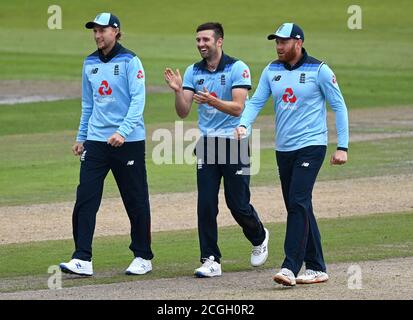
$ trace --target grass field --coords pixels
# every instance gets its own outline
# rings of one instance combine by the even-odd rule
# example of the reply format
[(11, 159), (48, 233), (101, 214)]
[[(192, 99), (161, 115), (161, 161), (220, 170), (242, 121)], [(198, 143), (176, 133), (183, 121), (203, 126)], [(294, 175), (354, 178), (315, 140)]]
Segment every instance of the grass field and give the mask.
[(47, 25), (49, 1), (38, 1), (18, 0), (11, 2), (1, 2), (2, 22), (5, 27), (3, 45), (0, 52), (1, 79), (61, 79), (80, 80), (81, 64), (85, 56), (96, 49), (89, 30), (84, 29), (84, 23), (94, 17), (101, 10), (111, 10), (119, 16), (125, 33), (124, 45), (137, 52), (145, 66), (148, 84), (163, 84), (163, 71), (166, 66), (184, 68), (189, 64), (199, 59), (194, 40), (194, 31), (197, 25), (208, 20), (217, 20), (222, 22), (225, 28), (225, 51), (246, 61), (250, 65), (255, 85), (264, 66), (275, 57), (273, 43), (266, 40), (266, 36), (284, 21), (295, 21), (303, 27), (306, 37), (305, 46), (311, 54), (329, 63), (335, 71), (350, 107), (408, 104), (413, 100), (413, 92), (408, 88), (413, 79), (412, 65), (413, 59), (411, 54), (413, 30), (409, 27), (412, 5), (410, 1), (398, 1), (397, 6), (371, 0), (358, 2), (362, 9), (362, 30), (350, 30), (347, 26), (349, 0), (340, 0), (328, 5), (323, 0), (303, 1), (295, 1), (293, 5), (283, 1), (260, 0), (253, 2), (230, 0), (225, 2), (214, 0), (208, 2), (209, 11), (195, 1), (185, 0), (177, 3), (164, 0), (158, 1), (120, 1), (115, 3), (111, 1), (56, 1), (62, 8), (62, 30), (48, 30)]
[[(305, 45), (311, 54), (327, 61), (335, 71), (350, 111), (356, 108), (411, 105), (413, 94), (408, 85), (413, 81), (412, 56), (408, 53), (413, 49), (411, 28), (404, 28), (409, 23), (410, 1), (402, 1), (392, 7), (372, 1), (360, 1), (363, 12), (363, 30), (351, 30), (347, 28), (349, 1), (337, 1), (327, 7), (323, 1), (311, 1), (311, 11), (305, 1), (298, 1), (294, 6), (294, 15), (290, 15), (291, 5), (281, 1), (259, 1), (253, 4), (245, 1), (242, 5), (237, 1), (208, 1), (210, 8), (221, 8), (206, 16), (200, 16), (198, 3), (191, 1), (170, 2), (164, 1), (121, 1), (115, 4), (111, 2), (57, 1), (62, 9), (63, 30), (48, 30), (47, 25), (47, 1), (19, 1), (1, 3), (3, 23), (7, 26), (4, 44), (0, 50), (0, 79), (47, 79), (79, 81), (82, 61), (86, 55), (95, 49), (90, 32), (82, 26), (100, 10), (110, 10), (119, 14), (125, 34), (124, 45), (137, 52), (146, 67), (148, 85), (163, 85), (162, 73), (165, 66), (184, 68), (199, 58), (194, 41), (194, 28), (206, 20), (220, 20), (226, 28), (225, 51), (243, 59), (250, 65), (255, 86), (264, 65), (273, 59), (275, 54), (272, 43), (264, 37), (283, 21), (294, 20), (304, 28), (306, 35)], [(8, 106), (0, 106), (0, 141), (9, 147), (0, 153), (0, 205), (46, 202), (72, 199), (77, 179), (78, 163), (69, 150), (75, 136), (80, 114), (80, 99)], [(321, 179), (357, 176), (368, 176), (407, 171), (412, 152), (407, 138), (395, 141), (357, 143), (352, 146), (352, 161), (342, 170), (323, 169)], [(153, 166), (149, 157), (148, 168), (151, 192), (186, 191), (195, 189), (192, 166)], [(173, 110), (173, 95), (169, 93), (148, 94), (144, 122), (153, 129), (170, 125), (178, 119)], [(252, 181), (253, 185), (273, 184), (274, 172), (273, 151), (263, 150), (261, 165), (262, 171)], [(107, 196), (117, 196), (112, 179), (107, 186)], [(272, 115), (272, 107), (263, 109), (262, 115)], [(381, 158), (368, 156), (378, 152), (385, 157), (383, 162)], [(187, 120), (196, 121), (195, 109)], [(366, 157), (373, 161), (373, 165), (365, 166)], [(154, 145), (148, 140), (148, 156)], [(175, 184), (177, 175), (182, 184)]]
[[(405, 107), (404, 112), (413, 113), (413, 54), (413, 29), (410, 22), (413, 2), (404, 0), (391, 4), (384, 1), (362, 0), (357, 3), (362, 9), (362, 30), (350, 30), (347, 26), (347, 8), (352, 2), (345, 0), (330, 2), (318, 0), (292, 2), (259, 0), (253, 2), (232, 0), (226, 1), (213, 0), (203, 3), (187, 0), (174, 2), (141, 0), (102, 1), (56, 0), (53, 4), (61, 5), (63, 30), (48, 30), (47, 25), (49, 0), (1, 1), (0, 14), (3, 28), (0, 52), (0, 80), (25, 80), (80, 81), (83, 58), (96, 49), (90, 31), (84, 29), (84, 23), (103, 11), (112, 11), (120, 18), (124, 34), (123, 45), (137, 53), (145, 67), (147, 85), (165, 86), (162, 73), (166, 66), (183, 69), (199, 59), (194, 40), (196, 26), (207, 21), (221, 21), (225, 29), (225, 52), (243, 60), (250, 66), (254, 89), (264, 66), (275, 58), (274, 45), (265, 37), (284, 21), (294, 21), (303, 27), (305, 34), (304, 46), (310, 54), (328, 63), (335, 72), (350, 112), (363, 109), (373, 114), (377, 108)], [(0, 206), (23, 205), (74, 200), (79, 171), (79, 160), (71, 154), (70, 148), (75, 138), (80, 116), (80, 98), (64, 101), (31, 103), (19, 105), (0, 105)], [(412, 256), (413, 211), (361, 217), (320, 220), (327, 263)], [(332, 180), (406, 174), (412, 174), (413, 142), (411, 137), (350, 142), (350, 163), (340, 168), (329, 166), (327, 158), (318, 180)], [(73, 246), (71, 240), (0, 245), (0, 291), (44, 288), (46, 284), (47, 267), (69, 257)], [(198, 251), (196, 230), (153, 233), (154, 271), (144, 279), (189, 275), (197, 265)], [(65, 281), (64, 286), (71, 286), (136, 280), (121, 274), (131, 259), (127, 236), (96, 238), (94, 244), (96, 278), (90, 279), (74, 279)], [(182, 192), (195, 191), (194, 165), (155, 165), (150, 155), (155, 144), (148, 133), (147, 146), (148, 181), (151, 193)], [(226, 271), (248, 270), (249, 245), (237, 227), (225, 227), (219, 233)], [(172, 128), (177, 117), (173, 109), (173, 93), (149, 93), (145, 109), (145, 122), (149, 133), (160, 128)], [(252, 186), (278, 185), (273, 147), (268, 146), (261, 149), (260, 173), (252, 178)], [(281, 251), (285, 224), (271, 224), (271, 261), (265, 268), (273, 267), (281, 262)], [(413, 131), (405, 126), (379, 128), (372, 124), (354, 131), (400, 132)], [(118, 192), (111, 174), (105, 184), (105, 197), (118, 197)], [(196, 127), (197, 114), (195, 107), (185, 123), (190, 127)], [(260, 114), (270, 117), (273, 112), (270, 103)], [(266, 129), (261, 134), (264, 139), (272, 140), (272, 130)], [(31, 275), (37, 280), (23, 282)], [(330, 144), (328, 153), (335, 149), (334, 144)]]
[[(7, 154), (3, 155), (0, 161), (0, 205), (10, 205), (64, 201), (73, 201), (78, 180), (79, 160), (70, 153), (71, 136), (67, 131), (59, 135), (51, 134), (36, 134), (28, 136), (17, 135), (5, 138), (0, 136), (0, 143), (10, 143)], [(397, 138), (376, 141), (352, 143), (351, 148), (351, 162), (340, 168), (330, 166), (327, 156), (318, 180), (336, 180), (346, 178), (380, 176), (391, 174), (400, 174), (411, 173), (411, 161), (413, 157), (412, 138)], [(196, 191), (195, 166), (188, 164), (174, 165), (155, 165), (150, 158), (151, 150), (151, 144), (149, 148), (147, 166), (149, 187), (151, 193), (179, 192)], [(252, 178), (252, 186), (274, 185), (279, 183), (275, 163), (274, 150), (270, 148), (261, 150), (260, 172)], [(111, 197), (118, 196), (117, 187), (110, 173), (105, 183), (105, 197)], [(334, 150), (335, 146), (330, 144), (328, 155)]]
[[(329, 219), (320, 219), (319, 225), (324, 241), (324, 252), (327, 263), (350, 262), (412, 256), (413, 250), (413, 235), (410, 231), (413, 227), (413, 212), (405, 213), (376, 215), (361, 217)], [(153, 272), (143, 277), (129, 277), (122, 273), (131, 260), (131, 254), (128, 250), (129, 239), (127, 236), (103, 237), (95, 239), (94, 250), (95, 255), (94, 266), (95, 278), (70, 278), (63, 281), (63, 287), (82, 285), (121, 282), (144, 279), (168, 278), (191, 275), (193, 271), (198, 265), (198, 246), (196, 229), (174, 232), (158, 232), (153, 234), (153, 249), (155, 254)], [(62, 241), (48, 241), (15, 245), (8, 245), (0, 246), (0, 255), (3, 260), (0, 266), (0, 282), (7, 280), (0, 288), (0, 292), (18, 290), (47, 288), (47, 267), (60, 263), (63, 257), (70, 256), (73, 245), (71, 239)], [(250, 245), (243, 235), (239, 227), (225, 227), (220, 230), (219, 241), (223, 256), (222, 264), (225, 272), (238, 271), (251, 269), (249, 263)], [(267, 224), (271, 234), (269, 249), (270, 259), (263, 268), (274, 268), (280, 264), (283, 258), (281, 253), (285, 232), (285, 223)], [(30, 264), (20, 262), (30, 260)], [(18, 281), (26, 278), (26, 281)]]

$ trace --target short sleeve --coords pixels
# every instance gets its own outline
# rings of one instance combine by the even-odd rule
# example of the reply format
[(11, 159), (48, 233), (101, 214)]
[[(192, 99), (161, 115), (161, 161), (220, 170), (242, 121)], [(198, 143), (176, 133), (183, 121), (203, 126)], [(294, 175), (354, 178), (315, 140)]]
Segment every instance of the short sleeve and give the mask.
[(185, 90), (189, 90), (195, 92), (196, 92), (196, 90), (193, 81), (193, 65), (190, 65), (186, 70), (184, 74), (183, 83), (183, 89)]
[(241, 61), (238, 61), (234, 63), (231, 74), (232, 85), (232, 89), (237, 88), (245, 88), (249, 90), (251, 89), (251, 76), (249, 68), (245, 63)]

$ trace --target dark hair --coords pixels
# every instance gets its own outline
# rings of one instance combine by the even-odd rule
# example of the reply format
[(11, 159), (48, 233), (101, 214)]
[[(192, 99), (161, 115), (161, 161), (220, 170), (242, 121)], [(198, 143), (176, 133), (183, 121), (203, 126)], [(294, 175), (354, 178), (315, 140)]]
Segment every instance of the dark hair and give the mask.
[(198, 27), (196, 30), (196, 32), (207, 30), (213, 30), (215, 35), (215, 39), (217, 40), (219, 38), (224, 38), (224, 32), (223, 27), (220, 23), (216, 22), (208, 22), (198, 26)]

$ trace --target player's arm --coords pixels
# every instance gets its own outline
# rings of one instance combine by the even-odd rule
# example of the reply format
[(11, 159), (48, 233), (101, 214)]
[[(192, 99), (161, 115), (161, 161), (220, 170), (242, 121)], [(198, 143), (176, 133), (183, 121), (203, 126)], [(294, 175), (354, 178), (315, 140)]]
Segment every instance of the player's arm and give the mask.
[(241, 115), (244, 109), (245, 103), (248, 96), (248, 92), (251, 88), (251, 80), (250, 71), (247, 65), (243, 61), (239, 60), (232, 65), (230, 76), (231, 90), (232, 99), (228, 101), (223, 100), (213, 96), (209, 94), (205, 88), (204, 88), (203, 92), (199, 92), (194, 97), (198, 98), (199, 103), (205, 103), (204, 101), (210, 105), (223, 112), (231, 115), (237, 117)]
[(137, 56), (133, 57), (126, 66), (128, 83), (128, 89), (131, 97), (128, 111), (122, 123), (113, 135), (108, 140), (108, 144), (114, 147), (119, 147), (123, 145), (127, 136), (131, 134), (138, 124), (140, 119), (142, 118), (145, 104), (145, 76), (143, 67), (141, 62)]
[(235, 134), (236, 138), (240, 139), (247, 134), (249, 129), (256, 119), (261, 110), (264, 106), (271, 94), (271, 90), (270, 85), (268, 81), (267, 70), (267, 66), (263, 71), (260, 78), (257, 88), (252, 98), (246, 101), (245, 106), (244, 112), (242, 114), (239, 125), (236, 129)]
[(326, 65), (322, 65), (319, 72), (318, 79), (321, 90), (335, 114), (335, 122), (338, 141), (337, 148), (331, 157), (330, 162), (333, 165), (338, 164), (338, 165), (346, 163), (348, 158), (348, 145), (349, 137), (348, 114), (346, 105), (335, 76), (332, 70)]
[(210, 94), (206, 88), (204, 87), (203, 91), (200, 91), (192, 96), (196, 103), (201, 104), (207, 104), (218, 109), (218, 110), (236, 117), (239, 117), (242, 113), (246, 99), (249, 91), (245, 88), (232, 88), (232, 100), (228, 101), (220, 99)]
[(180, 118), (185, 118), (190, 112), (194, 94), (194, 90), (188, 90), (188, 88), (184, 88), (182, 78), (178, 68), (175, 73), (171, 68), (166, 68), (164, 72), (164, 78), (166, 82), (169, 86), (175, 93), (175, 108), (177, 113)]
[(92, 87), (87, 77), (85, 69), (85, 65), (84, 63), (82, 73), (82, 109), (79, 127), (76, 142), (72, 147), (72, 152), (76, 155), (80, 155), (83, 151), (83, 144), (87, 137), (88, 125), (90, 117), (92, 113), (93, 105), (93, 94)]

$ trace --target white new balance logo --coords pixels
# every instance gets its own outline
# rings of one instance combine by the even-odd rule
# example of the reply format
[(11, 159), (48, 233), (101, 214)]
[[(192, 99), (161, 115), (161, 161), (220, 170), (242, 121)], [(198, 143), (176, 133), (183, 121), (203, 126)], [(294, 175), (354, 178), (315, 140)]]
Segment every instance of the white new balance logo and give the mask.
[(81, 162), (85, 161), (85, 157), (87, 152), (87, 150), (84, 150), (80, 158), (80, 161), (83, 161)]
[(308, 162), (304, 162), (300, 165), (303, 167), (309, 167), (310, 164)]
[(198, 170), (202, 169), (203, 165), (203, 163), (202, 159), (197, 159), (197, 169), (200, 169)]
[(134, 165), (134, 160), (131, 160), (127, 162), (127, 166), (131, 166)]
[(243, 170), (241, 169), (242, 170), (237, 170), (235, 174), (236, 175), (242, 175), (243, 174)]

